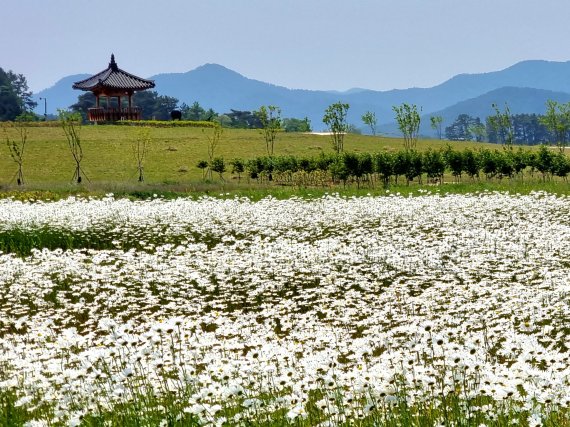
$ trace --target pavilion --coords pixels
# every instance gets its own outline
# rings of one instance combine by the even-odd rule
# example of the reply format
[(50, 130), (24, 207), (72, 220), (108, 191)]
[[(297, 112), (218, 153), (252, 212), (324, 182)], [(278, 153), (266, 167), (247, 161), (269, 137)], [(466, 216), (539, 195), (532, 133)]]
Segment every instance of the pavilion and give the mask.
[[(93, 92), (96, 98), (96, 107), (88, 109), (88, 120), (95, 122), (100, 122), (126, 120), (141, 120), (142, 116), (142, 112), (140, 108), (132, 105), (132, 97), (135, 91), (140, 91), (156, 87), (154, 81), (141, 78), (119, 69), (113, 53), (108, 68), (86, 79), (73, 83), (73, 89)], [(102, 97), (104, 100), (104, 107), (102, 104)]]

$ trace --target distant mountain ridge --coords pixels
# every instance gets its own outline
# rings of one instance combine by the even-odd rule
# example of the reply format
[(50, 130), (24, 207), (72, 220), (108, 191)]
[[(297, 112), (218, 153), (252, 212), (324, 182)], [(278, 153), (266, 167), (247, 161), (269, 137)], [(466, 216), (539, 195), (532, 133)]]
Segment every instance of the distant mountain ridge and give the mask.
[[(375, 112), (379, 122), (387, 124), (393, 121), (392, 106), (405, 102), (418, 105), (426, 116), (436, 113), (444, 116), (444, 124), (453, 121), (455, 112), (469, 114), (475, 117), (492, 113), (490, 103), (486, 109), (483, 105), (492, 99), (501, 105), (507, 102), (512, 112), (540, 113), (544, 111), (545, 97), (562, 101), (570, 92), (570, 62), (556, 62), (537, 60), (531, 60), (518, 63), (503, 70), (478, 74), (460, 74), (434, 87), (379, 91), (356, 88), (344, 92), (291, 89), (247, 78), (236, 72), (216, 64), (206, 64), (185, 73), (162, 73), (148, 78), (155, 80), (157, 93), (172, 96), (188, 104), (198, 101), (204, 108), (212, 108), (221, 114), (233, 110), (253, 110), (262, 105), (276, 105), (281, 108), (283, 117), (309, 118), (315, 130), (323, 129), (322, 118), (325, 108), (333, 102), (342, 101), (350, 104), (348, 121), (362, 128), (361, 116), (367, 111)], [(74, 103), (81, 92), (71, 89), (72, 83), (88, 76), (84, 73), (63, 78), (52, 87), (39, 92), (34, 98), (45, 97), (48, 101), (48, 113), (53, 113), (58, 108), (65, 108)], [(38, 113), (43, 114), (43, 103), (36, 108)], [(421, 130), (431, 134), (428, 123)]]

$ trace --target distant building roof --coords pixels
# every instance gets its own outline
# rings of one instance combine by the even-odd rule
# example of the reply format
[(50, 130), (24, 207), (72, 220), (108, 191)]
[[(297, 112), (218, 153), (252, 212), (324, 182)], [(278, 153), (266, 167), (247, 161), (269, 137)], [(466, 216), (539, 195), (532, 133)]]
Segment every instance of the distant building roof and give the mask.
[(92, 91), (100, 88), (104, 89), (106, 88), (116, 90), (141, 90), (150, 89), (155, 87), (154, 81), (141, 78), (120, 69), (117, 65), (113, 53), (108, 68), (86, 79), (74, 83), (72, 88), (87, 91)]

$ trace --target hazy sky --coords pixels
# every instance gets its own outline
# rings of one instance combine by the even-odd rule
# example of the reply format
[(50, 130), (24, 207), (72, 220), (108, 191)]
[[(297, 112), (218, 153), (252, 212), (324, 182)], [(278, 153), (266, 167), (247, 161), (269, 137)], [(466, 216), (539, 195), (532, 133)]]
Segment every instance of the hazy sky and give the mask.
[(566, 0), (322, 0), (136, 0), (0, 0), (0, 67), (25, 75), (32, 90), (36, 92), (52, 85), (61, 78), (71, 74), (99, 72), (107, 66), (113, 52), (120, 67), (142, 77), (169, 72), (186, 72), (206, 63), (219, 63), (248, 77), (292, 88), (345, 90), (354, 87), (382, 90), (400, 88), (433, 86), (457, 74), (500, 70), (524, 59), (539, 59), (566, 61), (570, 59), (570, 2)]

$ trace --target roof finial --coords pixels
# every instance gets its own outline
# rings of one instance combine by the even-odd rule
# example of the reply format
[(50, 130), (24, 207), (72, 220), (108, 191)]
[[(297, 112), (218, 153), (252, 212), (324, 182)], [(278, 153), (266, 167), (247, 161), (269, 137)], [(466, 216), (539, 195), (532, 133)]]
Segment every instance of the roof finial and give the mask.
[(113, 71), (117, 71), (118, 69), (118, 67), (115, 61), (115, 58), (113, 53), (111, 56), (111, 61), (109, 65), (109, 66)]

